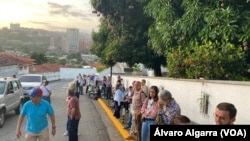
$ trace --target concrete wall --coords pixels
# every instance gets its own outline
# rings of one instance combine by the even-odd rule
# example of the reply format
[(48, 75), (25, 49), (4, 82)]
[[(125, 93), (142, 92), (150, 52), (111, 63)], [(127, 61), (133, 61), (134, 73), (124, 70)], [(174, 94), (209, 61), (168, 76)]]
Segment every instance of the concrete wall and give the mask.
[(18, 66), (16, 65), (11, 65), (13, 66), (8, 66), (0, 67), (0, 77), (12, 77), (13, 75), (17, 75), (18, 70)]
[(88, 75), (92, 75), (97, 73), (95, 68), (60, 68), (60, 79), (75, 79), (78, 74), (79, 76), (79, 72), (82, 76), (83, 74)]
[[(250, 124), (250, 111), (249, 113), (250, 105), (250, 82), (226, 81), (219, 81), (205, 80), (203, 85), (202, 80), (177, 79), (165, 78), (160, 77), (134, 76), (129, 76), (121, 75), (124, 81), (124, 85), (127, 87), (132, 84), (132, 81), (136, 80), (140, 81), (141, 79), (145, 79), (148, 87), (155, 85), (162, 89), (166, 89), (171, 92), (173, 96), (180, 105), (182, 114), (186, 115), (193, 121), (199, 124), (213, 124), (214, 120), (213, 116), (215, 109), (216, 105), (221, 102), (229, 102), (233, 103), (236, 107), (238, 111), (235, 124)], [(209, 113), (205, 114), (200, 113), (199, 100), (202, 91), (208, 93), (209, 97), (208, 112)], [(117, 76), (114, 74), (113, 85), (116, 80)]]

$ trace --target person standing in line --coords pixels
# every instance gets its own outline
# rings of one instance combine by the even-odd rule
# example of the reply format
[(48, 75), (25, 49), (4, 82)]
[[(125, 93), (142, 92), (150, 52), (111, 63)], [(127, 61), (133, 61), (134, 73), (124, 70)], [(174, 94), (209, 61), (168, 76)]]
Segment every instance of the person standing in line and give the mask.
[(116, 89), (115, 87), (116, 91), (115, 89), (114, 100), (114, 106), (115, 108), (114, 115), (118, 120), (120, 117), (120, 110), (122, 102), (124, 98), (124, 92), (123, 92), (121, 84), (116, 84)]
[(95, 82), (95, 87), (98, 86), (99, 86), (99, 79), (100, 79), (98, 74), (96, 74), (94, 78)]
[(107, 100), (111, 99), (112, 91), (111, 78), (110, 76), (109, 76), (106, 82), (106, 99), (109, 99)]
[(233, 104), (231, 103), (226, 102), (223, 102), (219, 103), (216, 107), (214, 116), (215, 124), (218, 125), (233, 125), (236, 119), (237, 110)]
[[(142, 90), (141, 87), (141, 83), (140, 81), (136, 81), (134, 85), (134, 94), (132, 100), (132, 126), (135, 126), (135, 130), (136, 131), (130, 132), (130, 135), (125, 139), (130, 140), (136, 138), (137, 141), (140, 141), (141, 139), (141, 128), (142, 124), (141, 119), (142, 114), (141, 113), (141, 109), (145, 99), (146, 99), (146, 95), (145, 94)], [(131, 127), (131, 129), (134, 128), (134, 127)], [(131, 134), (132, 132), (134, 135)]]
[(122, 87), (124, 87), (124, 84), (123, 80), (119, 74), (117, 77), (117, 81), (115, 82), (119, 83), (117, 82), (121, 83)]
[(80, 73), (79, 76), (78, 74), (74, 80), (75, 84), (76, 83), (77, 90), (79, 93), (80, 80), (79, 79), (81, 75)]
[(155, 123), (156, 118), (158, 111), (158, 94), (159, 90), (157, 86), (151, 86), (149, 91), (149, 95), (144, 102), (141, 110), (142, 116), (142, 126), (141, 141), (145, 141), (149, 140), (150, 136), (150, 125), (154, 125)]
[(87, 95), (89, 90), (90, 84), (90, 75), (88, 75), (84, 78), (86, 79), (86, 85), (85, 92)]
[(75, 96), (74, 91), (75, 90), (69, 89), (68, 92), (69, 100), (67, 104), (67, 108), (68, 120), (69, 124), (68, 122), (68, 137), (69, 141), (78, 141), (78, 129), (79, 123), (81, 116), (81, 114), (79, 104), (79, 99)]
[(44, 80), (43, 83), (42, 87), (41, 85), (40, 88), (42, 91), (42, 96), (43, 94), (42, 98), (50, 103), (51, 103), (51, 96), (52, 92), (50, 87), (49, 84), (48, 86), (49, 82), (48, 80)]
[(86, 88), (87, 80), (85, 79), (87, 79), (85, 74), (82, 75), (83, 83), (83, 94), (86, 94)]
[(141, 80), (142, 89), (148, 98), (149, 95), (148, 94), (148, 86), (146, 84), (146, 80), (144, 79)]
[(83, 89), (84, 81), (83, 76), (80, 75), (79, 78), (79, 87), (78, 85), (79, 92), (78, 90), (79, 94), (79, 95), (83, 95)]
[(158, 105), (159, 109), (158, 112), (159, 116), (161, 119), (164, 125), (168, 125), (171, 124), (172, 121), (174, 117), (181, 114), (181, 110), (179, 105), (172, 96), (172, 95), (168, 90), (164, 90), (160, 92), (159, 91), (159, 96)]
[(51, 128), (51, 134), (54, 136), (56, 134), (55, 115), (54, 110), (51, 104), (50, 104), (46, 101), (42, 99), (42, 90), (39, 88), (34, 88), (30, 93), (29, 95), (31, 100), (27, 101), (23, 106), (20, 113), (16, 129), (16, 136), (19, 140), (22, 135), (21, 130), (22, 123), (26, 115), (27, 118), (26, 127), (27, 134), (26, 132), (25, 136), (25, 140), (28, 141), (38, 141), (36, 140), (43, 141), (49, 141), (49, 127), (47, 115), (49, 115), (51, 122), (52, 127)]
[(133, 91), (133, 87), (131, 86), (129, 86), (128, 93), (127, 97), (126, 95), (126, 100), (128, 103), (128, 110), (129, 114), (128, 121), (125, 127), (124, 128), (124, 129), (128, 129), (131, 128), (132, 122), (132, 118), (131, 107), (132, 101)]
[[(70, 82), (69, 85), (69, 90), (72, 90), (73, 91), (75, 96), (79, 99), (79, 93), (77, 91), (76, 83), (74, 82)], [(69, 127), (69, 119), (67, 115), (66, 129), (64, 135), (64, 136), (68, 136), (68, 133), (69, 129), (68, 131)], [(66, 103), (67, 105), (71, 97), (67, 91), (67, 93)], [(80, 135), (79, 132), (78, 135)]]
[(105, 76), (103, 76), (102, 85), (101, 90), (103, 97), (106, 97), (106, 85), (107, 77)]

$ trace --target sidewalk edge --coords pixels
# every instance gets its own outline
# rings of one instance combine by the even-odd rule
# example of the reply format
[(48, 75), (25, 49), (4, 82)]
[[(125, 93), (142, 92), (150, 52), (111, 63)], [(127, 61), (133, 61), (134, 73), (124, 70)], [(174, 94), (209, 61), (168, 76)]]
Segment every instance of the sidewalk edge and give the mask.
[(104, 110), (112, 122), (119, 132), (125, 141), (125, 138), (129, 136), (129, 132), (126, 130), (122, 128), (124, 128), (123, 126), (119, 121), (119, 120), (114, 117), (112, 112), (109, 108), (103, 101), (103, 100), (99, 98), (97, 101), (98, 101), (98, 102)]

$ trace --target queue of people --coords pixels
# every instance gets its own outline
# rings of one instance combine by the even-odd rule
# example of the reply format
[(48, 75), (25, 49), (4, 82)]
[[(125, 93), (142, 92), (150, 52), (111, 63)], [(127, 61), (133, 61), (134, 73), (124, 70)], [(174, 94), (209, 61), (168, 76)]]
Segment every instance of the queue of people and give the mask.
[[(134, 81), (132, 85), (133, 85), (132, 89), (132, 97), (128, 96), (132, 99), (132, 108), (130, 109), (132, 114), (129, 116), (128, 122), (124, 129), (129, 129), (130, 131), (129, 135), (125, 140), (148, 141), (150, 138), (150, 125), (190, 125), (194, 124), (190, 118), (185, 115), (181, 114), (181, 108), (178, 103), (174, 98), (171, 92), (167, 90), (159, 90), (158, 86), (152, 85), (148, 90), (148, 96), (144, 96), (146, 88), (142, 89), (142, 84), (146, 85), (144, 79), (141, 81)], [(226, 102), (220, 102), (216, 107), (214, 117), (214, 121), (216, 125), (233, 125), (236, 119), (237, 110), (233, 104)], [(130, 118), (133, 118), (131, 123)], [(142, 91), (144, 94), (141, 94)]]
[[(135, 81), (126, 89), (122, 79), (119, 75), (114, 89), (112, 93), (112, 87), (110, 78), (104, 77), (103, 84), (99, 87), (98, 83), (94, 83), (98, 89), (99, 95), (103, 94), (103, 97), (109, 100), (113, 96), (114, 106), (114, 115), (118, 120), (120, 117), (121, 107), (123, 106), (129, 114), (128, 122), (124, 129), (129, 129), (130, 133), (126, 140), (136, 139), (138, 141), (148, 141), (150, 137), (150, 125), (188, 125), (193, 124), (191, 119), (185, 115), (181, 115), (181, 108), (178, 103), (174, 98), (171, 92), (167, 90), (160, 90), (155, 84), (147, 88), (145, 78), (140, 81)], [(49, 81), (44, 81), (44, 85), (38, 88), (33, 89), (29, 95), (31, 100), (25, 103), (21, 110), (16, 129), (16, 137), (20, 138), (22, 134), (21, 131), (21, 127), (25, 117), (27, 115), (26, 133), (25, 137), (26, 141), (34, 141), (38, 140), (43, 141), (49, 141), (49, 131), (53, 137), (56, 133), (56, 127), (55, 112), (50, 102), (51, 89), (48, 85)], [(67, 111), (66, 130), (65, 135), (67, 135), (69, 141), (78, 141), (78, 128), (81, 117), (79, 102), (79, 95), (84, 93), (81, 87), (79, 87), (78, 80), (83, 77), (77, 76), (77, 79), (69, 83), (69, 89), (67, 90), (66, 107)], [(214, 121), (216, 125), (232, 125), (236, 120), (237, 109), (232, 103), (222, 102), (216, 106), (214, 116)], [(48, 117), (49, 115), (52, 127), (49, 127), (47, 115)], [(86, 84), (80, 82), (80, 85), (84, 86), (89, 85), (86, 79)]]

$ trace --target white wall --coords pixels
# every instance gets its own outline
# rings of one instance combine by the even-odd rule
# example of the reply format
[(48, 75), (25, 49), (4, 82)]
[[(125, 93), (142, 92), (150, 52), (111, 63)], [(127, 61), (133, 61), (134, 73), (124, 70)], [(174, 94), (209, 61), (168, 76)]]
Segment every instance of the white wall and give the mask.
[[(160, 89), (163, 88), (169, 90), (173, 96), (180, 105), (182, 114), (186, 115), (193, 121), (199, 124), (213, 124), (214, 122), (213, 114), (215, 110), (216, 105), (221, 102), (231, 102), (236, 106), (237, 110), (236, 124), (250, 124), (250, 111), (249, 113), (250, 105), (250, 82), (225, 81), (219, 81), (205, 80), (204, 86), (202, 84), (202, 80), (177, 79), (166, 78), (160, 77), (135, 76), (122, 76), (124, 81), (124, 85), (127, 87), (132, 84), (132, 81), (136, 80), (140, 81), (141, 79), (145, 79), (149, 87), (153, 85), (157, 85)], [(202, 115), (200, 112), (198, 100), (201, 94), (201, 91), (206, 91), (209, 95), (208, 115)], [(114, 75), (114, 79), (118, 76)], [(115, 80), (113, 79), (113, 85)]]
[(0, 77), (12, 77), (14, 75), (19, 75), (17, 74), (18, 72), (18, 66), (17, 65), (13, 65), (11, 66), (6, 66), (0, 67)]
[(77, 74), (78, 76), (80, 72), (81, 75), (85, 74), (86, 75), (92, 75), (97, 73), (96, 69), (94, 68), (60, 68), (60, 78), (63, 79), (72, 79), (76, 78)]

